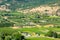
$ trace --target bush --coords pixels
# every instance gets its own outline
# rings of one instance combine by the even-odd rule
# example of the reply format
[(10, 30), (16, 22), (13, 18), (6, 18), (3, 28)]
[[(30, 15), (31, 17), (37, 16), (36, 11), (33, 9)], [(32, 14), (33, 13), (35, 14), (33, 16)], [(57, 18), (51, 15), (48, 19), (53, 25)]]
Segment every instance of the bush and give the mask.
[(12, 34), (12, 38), (16, 40), (20, 40), (21, 38), (21, 34), (17, 32), (16, 32)]
[(5, 21), (6, 22), (1, 22), (0, 25), (0, 27), (9, 27), (14, 25), (14, 23)]
[(46, 35), (47, 36), (57, 38), (57, 33), (53, 31), (49, 31)]
[(57, 37), (60, 38), (60, 34), (58, 34)]

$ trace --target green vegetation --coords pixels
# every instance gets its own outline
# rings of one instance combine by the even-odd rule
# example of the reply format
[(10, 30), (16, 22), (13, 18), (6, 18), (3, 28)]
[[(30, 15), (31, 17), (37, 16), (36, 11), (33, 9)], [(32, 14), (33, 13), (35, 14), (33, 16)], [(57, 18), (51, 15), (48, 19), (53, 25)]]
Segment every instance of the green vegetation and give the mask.
[[(60, 36), (59, 36), (60, 34), (57, 35), (57, 39), (54, 33), (51, 32), (60, 32), (60, 31), (57, 31), (59, 28), (52, 28), (50, 29), (50, 28), (19, 28), (19, 29), (12, 29), (12, 28), (10, 28), (9, 27), (7, 28), (6, 26), (5, 28), (0, 28), (0, 39), (4, 34), (5, 40), (14, 39), (14, 40), (17, 40), (17, 37), (19, 39), (21, 38), (21, 32), (27, 32), (30, 33), (32, 36), (27, 38), (25, 38), (25, 40), (59, 40), (58, 38), (60, 38)], [(36, 36), (36, 33), (40, 34), (40, 37), (33, 37), (34, 36), (33, 33), (35, 33)], [(52, 31), (49, 31), (47, 32), (46, 30), (52, 30)], [(47, 36), (52, 35), (50, 37)], [(43, 36), (45, 36), (44, 38)], [(51, 38), (51, 37), (53, 37)], [(54, 30), (53, 29), (54, 29)], [(35, 31), (36, 30), (36, 31)], [(56, 31), (55, 30), (56, 30)], [(49, 32), (49, 33), (48, 32)], [(48, 33), (48, 34), (47, 33)], [(42, 35), (43, 34), (43, 35)], [(47, 34), (47, 35), (46, 34)], [(54, 37), (54, 38), (53, 38)]]
[(22, 36), (25, 37), (22, 35), (20, 35), (22, 34), (18, 31), (10, 28), (0, 28), (0, 40), (21, 40), (22, 38)]
[[(14, 38), (15, 40), (17, 40), (17, 37), (18, 39), (22, 37), (17, 36), (17, 34), (20, 35), (20, 34), (18, 34), (18, 32), (26, 32), (31, 35), (32, 38), (28, 38), (26, 40), (36, 40), (33, 38), (33, 36), (36, 36), (37, 33), (39, 35), (39, 37), (46, 36), (46, 37), (54, 37), (54, 38), (60, 38), (59, 34), (60, 35), (58, 32), (60, 32), (60, 16), (57, 16), (57, 15), (55, 16), (46, 15), (44, 14), (44, 15), (42, 15), (40, 13), (31, 13), (31, 14), (29, 13), (24, 14), (24, 13), (20, 13), (20, 12), (4, 12), (2, 11), (0, 12), (0, 26), (1, 28), (0, 28), (0, 33), (4, 33), (4, 36), (6, 34), (8, 35), (8, 37), (6, 37), (6, 40), (9, 40), (7, 38), (9, 38), (10, 36), (13, 37), (13, 38), (10, 39), (13, 39)], [(41, 38), (41, 39), (40, 38), (37, 39), (40, 40), (42, 39), (42, 40), (46, 39), (46, 40), (50, 40), (50, 38), (46, 38), (44, 37), (44, 39)], [(16, 27), (20, 27), (16, 29), (11, 29), (16, 26)], [(16, 35), (16, 37), (11, 35)], [(55, 39), (51, 39), (51, 40), (55, 40)], [(29, 27), (29, 28), (26, 28), (26, 27)], [(17, 33), (17, 34), (14, 34), (14, 33)], [(0, 34), (0, 35), (3, 35), (3, 34)], [(37, 25), (39, 25), (38, 27)], [(4, 27), (6, 27), (5, 29)], [(10, 26), (11, 28), (9, 28)], [(53, 25), (51, 26), (51, 25)], [(33, 35), (33, 34), (35, 34)], [(8, 24), (8, 25), (7, 25)], [(3, 27), (3, 28), (2, 28)], [(25, 27), (25, 28), (24, 27)], [(35, 30), (36, 30), (36, 31)], [(54, 35), (53, 35), (54, 34)]]
[[(55, 12), (55, 15), (53, 11), (52, 14), (47, 13), (43, 13), (42, 11), (42, 13), (38, 12), (30, 12), (26, 13), (18, 12), (16, 11), (23, 10), (28, 9), (28, 10), (32, 8), (38, 7), (42, 5), (46, 5), (50, 7), (51, 6), (55, 6), (55, 7), (60, 6), (60, 2), (59, 4), (60, 0), (0, 0), (0, 6), (1, 8), (0, 9), (2, 8), (6, 9), (4, 8), (12, 10), (10, 11), (8, 10), (6, 11), (7, 10), (3, 11), (1, 10), (0, 13), (0, 40), (60, 40), (60, 15), (59, 17), (60, 13), (59, 11), (60, 11), (59, 9), (58, 12)], [(45, 10), (47, 12), (51, 12), (49, 10)], [(50, 8), (53, 9), (52, 7)], [(56, 5), (57, 3), (57, 6)]]
[(36, 38), (29, 38), (26, 40), (56, 40), (54, 39), (42, 37), (38, 38), (40, 37)]
[(0, 4), (1, 5), (11, 4), (10, 5), (8, 8), (14, 10), (18, 8), (25, 9), (37, 7), (41, 5), (43, 5), (47, 4), (51, 5), (55, 3), (58, 3), (60, 6), (60, 2), (59, 4), (60, 0), (6, 0), (8, 1), (2, 0), (2, 2)]
[[(34, 26), (35, 25), (36, 27), (36, 24), (39, 25), (43, 26), (41, 25), (47, 25), (51, 24), (55, 26), (53, 27), (58, 27), (60, 24), (60, 17), (59, 16), (55, 16), (45, 15), (40, 15), (40, 13), (31, 13), (33, 14), (28, 13), (24, 14), (24, 13), (17, 12), (13, 12), (7, 13), (9, 12), (2, 12), (4, 13), (0, 12), (0, 27), (4, 27), (5, 25), (5, 27), (14, 26), (14, 24), (17, 26)], [(8, 25), (7, 26), (7, 24), (8, 24)]]

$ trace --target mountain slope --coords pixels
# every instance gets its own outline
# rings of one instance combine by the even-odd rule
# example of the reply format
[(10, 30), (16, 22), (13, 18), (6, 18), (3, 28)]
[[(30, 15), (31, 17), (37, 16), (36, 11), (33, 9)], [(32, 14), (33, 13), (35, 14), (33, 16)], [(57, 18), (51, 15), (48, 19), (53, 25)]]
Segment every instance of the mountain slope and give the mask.
[(0, 0), (0, 5), (3, 5), (10, 4), (9, 8), (13, 10), (14, 10), (18, 8), (19, 8), (23, 9), (36, 7), (42, 5), (49, 4), (49, 5), (53, 4), (58, 3), (60, 6), (60, 4), (59, 4), (60, 0)]

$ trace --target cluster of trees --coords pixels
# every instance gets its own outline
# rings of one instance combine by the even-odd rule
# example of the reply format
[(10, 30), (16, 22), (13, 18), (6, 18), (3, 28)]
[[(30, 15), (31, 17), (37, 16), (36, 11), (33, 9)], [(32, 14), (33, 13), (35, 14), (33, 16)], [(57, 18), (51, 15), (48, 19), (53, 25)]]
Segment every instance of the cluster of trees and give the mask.
[(4, 29), (6, 30), (2, 29), (4, 30), (0, 31), (0, 40), (25, 40), (25, 38), (22, 34), (21, 36), (21, 32), (20, 34), (18, 31), (10, 29), (8, 30)]
[(2, 22), (1, 24), (0, 22), (0, 27), (9, 27), (13, 26), (13, 23), (9, 22)]
[(9, 20), (4, 20), (4, 19), (0, 21), (0, 27), (10, 27), (14, 25), (14, 23), (12, 22), (7, 21)]
[(57, 32), (53, 31), (49, 31), (46, 35), (47, 36), (56, 38), (60, 38), (60, 34)]

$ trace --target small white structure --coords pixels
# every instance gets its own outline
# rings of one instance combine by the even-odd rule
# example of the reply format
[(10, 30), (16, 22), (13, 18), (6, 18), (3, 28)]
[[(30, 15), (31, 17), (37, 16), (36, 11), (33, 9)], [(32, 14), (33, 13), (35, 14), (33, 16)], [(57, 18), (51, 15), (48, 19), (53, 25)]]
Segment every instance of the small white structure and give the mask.
[(22, 36), (23, 35), (26, 37), (31, 37), (31, 35), (27, 32), (22, 32)]

